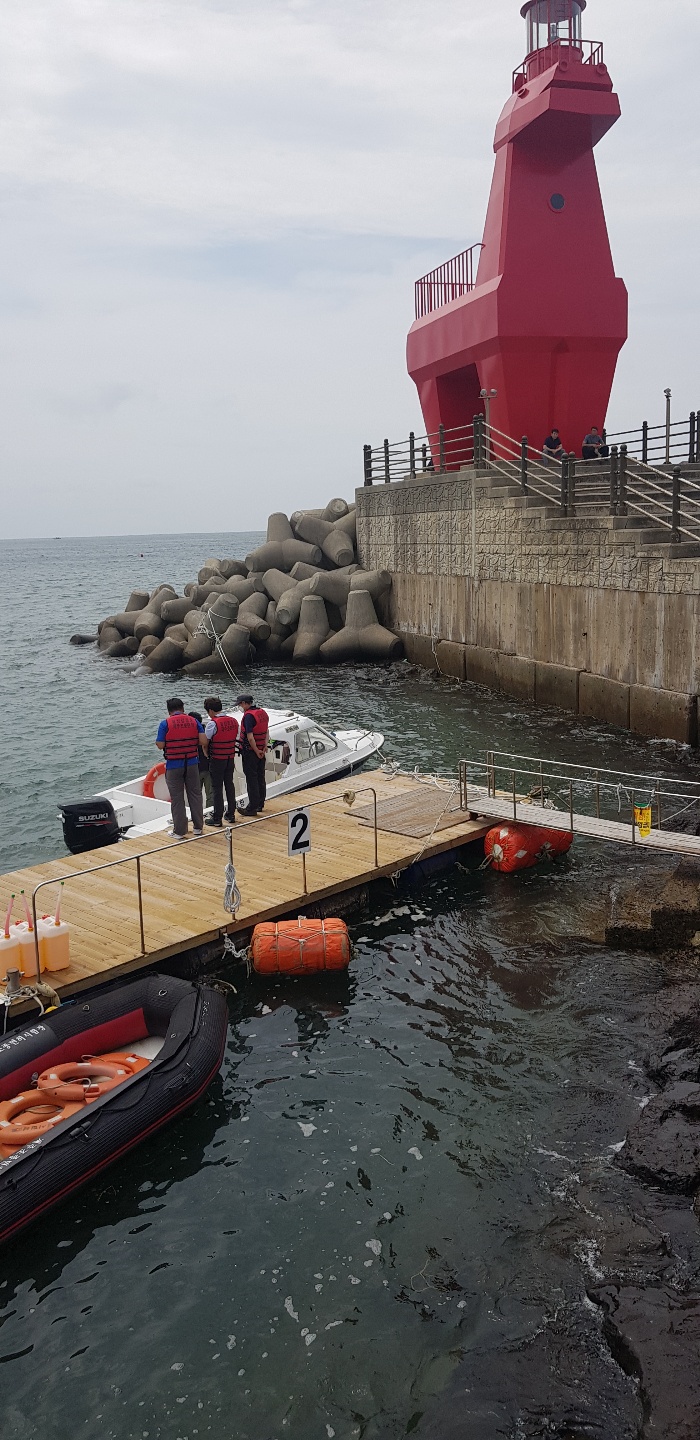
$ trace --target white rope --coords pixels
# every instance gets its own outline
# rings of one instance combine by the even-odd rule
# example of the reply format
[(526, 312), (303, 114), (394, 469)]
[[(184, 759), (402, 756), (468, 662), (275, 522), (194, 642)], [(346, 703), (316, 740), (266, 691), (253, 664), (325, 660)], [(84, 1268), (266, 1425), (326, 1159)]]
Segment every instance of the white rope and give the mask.
[(235, 917), (242, 902), (240, 891), (236, 882), (236, 874), (234, 865), (230, 861), (226, 863), (225, 872), (225, 887), (223, 901), (223, 908)]
[[(212, 627), (211, 634), (207, 626), (207, 618), (205, 614), (199, 624), (195, 634), (203, 634), (211, 641), (213, 641), (215, 650), (222, 662), (230, 678), (235, 681), (237, 686), (241, 687), (242, 683), (229, 663), (227, 658), (221, 646), (219, 637), (212, 621)], [(215, 614), (219, 614), (213, 606), (212, 609)], [(209, 616), (212, 613), (210, 609)]]
[(2, 1036), (6, 1034), (7, 1023), (10, 1009), (15, 1002), (24, 999), (34, 1000), (39, 1006), (41, 1016), (43, 1016), (47, 1008), (59, 1007), (61, 1003), (59, 996), (52, 987), (43, 982), (39, 982), (34, 985), (24, 985), (20, 987), (10, 995), (6, 992), (0, 999), (0, 1003), (4, 1010), (2, 1030)]
[[(237, 884), (235, 868), (231, 860), (225, 865), (225, 887), (223, 899), (223, 908), (235, 917), (242, 902), (240, 890)], [(248, 948), (238, 950), (229, 934), (225, 933), (223, 937), (224, 955), (229, 954), (236, 960), (248, 960)]]
[[(420, 861), (425, 851), (430, 844), (436, 832), (437, 828), (450, 806), (451, 802), (459, 788), (459, 782), (455, 782), (451, 789), (446, 802), (443, 808), (437, 817), (430, 833), (425, 839), (422, 846), (416, 855), (404, 869), (409, 869)], [(403, 871), (399, 869), (391, 874), (390, 877), (395, 886)]]
[(436, 773), (425, 775), (420, 773), (417, 766), (412, 770), (402, 769), (399, 763), (385, 756), (380, 749), (377, 753), (383, 762), (379, 768), (380, 773), (391, 779), (400, 776), (411, 779), (417, 783), (430, 786), (445, 791), (451, 787), (453, 782), (450, 777), (441, 776)]

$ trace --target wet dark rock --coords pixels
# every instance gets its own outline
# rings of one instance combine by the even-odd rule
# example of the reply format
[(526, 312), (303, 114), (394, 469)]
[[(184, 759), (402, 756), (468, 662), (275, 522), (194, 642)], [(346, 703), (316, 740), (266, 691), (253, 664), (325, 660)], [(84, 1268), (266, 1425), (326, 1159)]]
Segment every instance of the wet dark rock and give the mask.
[(678, 1293), (667, 1287), (620, 1287), (612, 1285), (590, 1292), (590, 1298), (604, 1310), (604, 1333), (614, 1359), (624, 1372), (637, 1381), (644, 1413), (643, 1440), (697, 1440), (700, 1433), (700, 1368), (697, 1363), (700, 1340), (700, 1293)]
[(692, 1194), (700, 1185), (700, 1085), (681, 1081), (667, 1088), (649, 1101), (629, 1133), (624, 1147), (617, 1157), (618, 1164), (642, 1178), (673, 1192)]
[(652, 1079), (662, 1087), (686, 1080), (697, 1080), (700, 1084), (700, 985), (686, 983), (663, 990), (657, 998), (655, 1011), (650, 1018), (651, 1043), (645, 1067)]
[(700, 931), (700, 872), (695, 861), (682, 861), (674, 870), (649, 868), (632, 884), (621, 889), (616, 886), (611, 890), (609, 915), (605, 934), (606, 944), (627, 948), (639, 947), (662, 952), (692, 945)]
[(70, 638), (69, 643), (73, 645), (84, 645), (98, 642), (98, 635), (96, 634), (88, 635), (90, 634), (75, 633)]
[[(645, 1431), (636, 1377), (610, 1361), (609, 1348), (593, 1306), (580, 1299), (566, 1305), (535, 1334), (515, 1336), (506, 1344), (473, 1321), (464, 1323), (462, 1357), (451, 1381), (430, 1404), (429, 1414), (416, 1429), (422, 1440), (521, 1440), (643, 1440), (660, 1440), (661, 1432)], [(430, 1401), (422, 1375), (418, 1375), (411, 1392), (411, 1403), (418, 1409), (427, 1409)]]

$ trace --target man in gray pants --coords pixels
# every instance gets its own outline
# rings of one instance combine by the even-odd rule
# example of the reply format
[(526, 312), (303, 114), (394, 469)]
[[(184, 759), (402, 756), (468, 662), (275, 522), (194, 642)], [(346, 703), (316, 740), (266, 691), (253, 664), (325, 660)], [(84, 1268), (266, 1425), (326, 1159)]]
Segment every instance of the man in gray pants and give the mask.
[(204, 733), (202, 725), (193, 716), (185, 714), (183, 701), (176, 696), (167, 700), (168, 717), (160, 722), (157, 734), (156, 745), (165, 754), (166, 766), (165, 778), (171, 800), (173, 828), (173, 838), (180, 839), (187, 837), (188, 825), (185, 803), (185, 792), (188, 798), (195, 838), (203, 834), (203, 805), (201, 783), (199, 772), (199, 735)]

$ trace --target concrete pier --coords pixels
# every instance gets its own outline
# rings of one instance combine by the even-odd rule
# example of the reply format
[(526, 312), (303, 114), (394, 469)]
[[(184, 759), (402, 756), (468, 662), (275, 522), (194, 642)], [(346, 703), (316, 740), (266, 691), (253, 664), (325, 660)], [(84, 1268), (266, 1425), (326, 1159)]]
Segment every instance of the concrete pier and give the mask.
[(495, 473), (467, 470), (357, 490), (358, 551), (365, 568), (390, 570), (393, 580), (388, 621), (403, 640), (409, 660), (544, 706), (556, 706), (630, 729), (642, 735), (698, 744), (697, 696), (700, 672), (700, 557), (674, 553), (672, 545), (648, 543), (648, 534), (623, 517), (599, 514), (570, 517), (534, 498), (522, 496)]

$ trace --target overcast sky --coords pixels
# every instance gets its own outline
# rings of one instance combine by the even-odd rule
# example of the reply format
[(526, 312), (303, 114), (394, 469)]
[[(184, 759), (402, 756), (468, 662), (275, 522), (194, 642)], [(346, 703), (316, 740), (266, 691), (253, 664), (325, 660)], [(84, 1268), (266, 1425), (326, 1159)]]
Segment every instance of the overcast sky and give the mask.
[[(17, 536), (236, 530), (262, 527), (268, 511), (317, 504), (361, 484), (362, 445), (423, 428), (404, 353), (416, 277), (481, 237), (493, 162), (492, 132), (526, 45), (517, 0), (4, 0), (0, 62), (1, 166), (1, 454), (6, 534)], [(698, 273), (699, 0), (589, 0), (584, 34), (602, 41), (624, 116), (596, 150), (616, 266), (630, 292), (630, 337), (619, 364), (609, 421), (612, 429), (662, 419), (664, 386), (672, 386), (677, 416), (700, 406)]]

